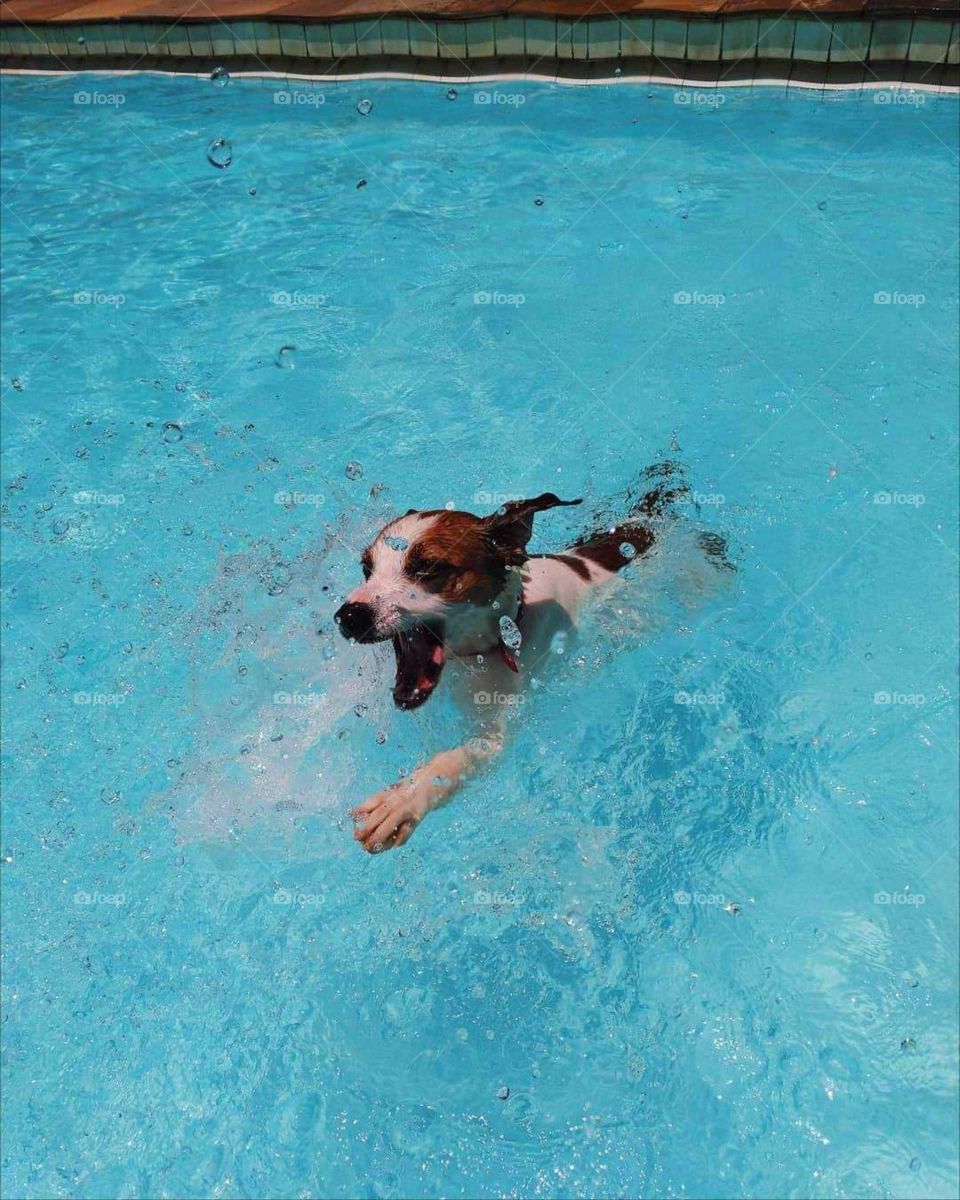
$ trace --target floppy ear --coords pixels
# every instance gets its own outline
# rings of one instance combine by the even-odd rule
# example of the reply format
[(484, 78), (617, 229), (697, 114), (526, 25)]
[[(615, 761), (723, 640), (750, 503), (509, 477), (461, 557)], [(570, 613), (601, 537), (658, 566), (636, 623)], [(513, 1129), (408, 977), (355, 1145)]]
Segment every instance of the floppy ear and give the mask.
[(547, 492), (535, 498), (507, 502), (495, 513), (483, 519), (486, 537), (497, 549), (501, 550), (509, 563), (521, 563), (524, 559), (527, 544), (532, 535), (534, 514), (559, 506), (574, 506), (582, 503), (582, 498), (570, 501), (563, 501), (554, 494)]

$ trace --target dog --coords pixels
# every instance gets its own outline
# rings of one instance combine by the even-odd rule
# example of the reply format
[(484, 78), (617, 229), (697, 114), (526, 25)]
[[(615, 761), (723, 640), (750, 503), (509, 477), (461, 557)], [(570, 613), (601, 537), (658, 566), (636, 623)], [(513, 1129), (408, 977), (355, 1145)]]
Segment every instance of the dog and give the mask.
[[(364, 582), (350, 593), (333, 618), (344, 638), (363, 644), (391, 641), (397, 659), (393, 699), (398, 708), (411, 712), (426, 703), (438, 687), (446, 664), (453, 658), (465, 666), (458, 681), (461, 703), (474, 711), (478, 734), (461, 746), (438, 753), (408, 777), (376, 793), (354, 810), (355, 837), (366, 851), (376, 853), (404, 845), (427, 814), (448, 802), (464, 781), (493, 760), (503, 748), (507, 708), (522, 698), (523, 678), (548, 655), (557, 637), (573, 629), (585, 598), (629, 564), (648, 555), (658, 537), (657, 522), (688, 489), (675, 483), (676, 464), (662, 463), (644, 472), (657, 481), (631, 508), (623, 523), (586, 535), (557, 554), (527, 554), (536, 514), (582, 503), (582, 499), (563, 500), (551, 492), (503, 504), (494, 514), (481, 517), (465, 511), (412, 509), (385, 526), (361, 555)], [(718, 567), (731, 569), (722, 536), (701, 532), (699, 545)], [(501, 702), (492, 707), (482, 702), (493, 695)]]

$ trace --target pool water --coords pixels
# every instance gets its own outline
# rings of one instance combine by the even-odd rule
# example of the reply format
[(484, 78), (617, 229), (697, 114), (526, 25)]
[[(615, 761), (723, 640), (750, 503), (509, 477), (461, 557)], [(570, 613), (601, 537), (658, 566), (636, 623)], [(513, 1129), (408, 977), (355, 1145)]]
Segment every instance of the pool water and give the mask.
[[(4, 1194), (33, 1197), (944, 1196), (957, 1194), (956, 327), (957, 101), (932, 95), (529, 85), (305, 84), (95, 75), (4, 79), (4, 214), (5, 1053)], [(557, 549), (588, 524), (622, 513), (644, 467), (667, 456), (682, 464), (691, 493), (651, 560), (633, 563), (527, 695), (502, 759), (394, 853), (368, 857), (351, 840), (350, 806), (466, 734), (444, 688), (414, 715), (392, 708), (390, 652), (345, 643), (331, 624), (371, 531), (411, 506), (493, 511), (507, 497), (553, 491), (586, 504), (538, 516), (534, 549)], [(729, 538), (736, 574), (707, 572), (690, 547), (704, 528)]]

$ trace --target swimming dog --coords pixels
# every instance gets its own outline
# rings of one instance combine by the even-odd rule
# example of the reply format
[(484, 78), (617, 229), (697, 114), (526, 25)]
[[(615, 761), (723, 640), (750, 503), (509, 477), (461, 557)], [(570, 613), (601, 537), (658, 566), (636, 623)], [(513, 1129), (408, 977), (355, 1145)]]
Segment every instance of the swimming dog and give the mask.
[[(350, 593), (333, 618), (345, 638), (360, 643), (392, 642), (397, 662), (393, 699), (400, 710), (416, 710), (432, 696), (451, 657), (469, 666), (459, 677), (459, 700), (474, 711), (479, 735), (458, 747), (440, 752), (405, 778), (376, 793), (354, 810), (355, 836), (365, 850), (375, 853), (403, 845), (426, 814), (446, 803), (465, 780), (493, 759), (503, 747), (506, 708), (522, 699), (524, 677), (548, 654), (556, 636), (570, 630), (587, 595), (633, 561), (648, 554), (657, 539), (656, 520), (688, 489), (674, 485), (674, 464), (666, 463), (649, 468), (645, 475), (658, 481), (634, 504), (624, 522), (583, 537), (559, 553), (528, 555), (535, 515), (559, 507), (579, 505), (582, 499), (563, 500), (551, 492), (505, 503), (493, 514), (481, 517), (464, 511), (412, 509), (385, 526), (361, 555), (364, 582)], [(720, 566), (729, 567), (721, 535), (701, 533), (700, 546)]]

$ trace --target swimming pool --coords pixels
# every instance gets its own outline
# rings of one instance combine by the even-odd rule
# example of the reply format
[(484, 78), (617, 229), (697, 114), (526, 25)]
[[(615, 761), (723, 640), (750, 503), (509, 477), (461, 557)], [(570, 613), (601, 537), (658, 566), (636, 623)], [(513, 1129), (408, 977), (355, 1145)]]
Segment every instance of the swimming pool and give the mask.
[[(920, 93), (801, 93), (518, 85), (292, 84), (91, 75), (79, 79), (5, 78), (5, 823), (5, 1193), (12, 1196), (943, 1196), (956, 1192), (956, 902), (956, 101)], [(553, 489), (606, 516), (645, 466), (667, 454), (683, 461), (698, 504), (683, 521), (728, 535), (739, 570), (720, 587), (696, 579), (679, 538), (593, 615), (524, 712), (502, 761), (395, 853), (370, 859), (353, 844), (347, 809), (461, 732), (443, 694), (412, 715), (389, 704), (390, 662), (336, 637), (331, 619), (372, 529), (411, 506), (493, 510), (505, 497)], [(585, 519), (563, 509), (538, 525), (538, 548), (557, 548)]]

